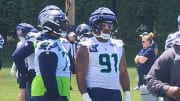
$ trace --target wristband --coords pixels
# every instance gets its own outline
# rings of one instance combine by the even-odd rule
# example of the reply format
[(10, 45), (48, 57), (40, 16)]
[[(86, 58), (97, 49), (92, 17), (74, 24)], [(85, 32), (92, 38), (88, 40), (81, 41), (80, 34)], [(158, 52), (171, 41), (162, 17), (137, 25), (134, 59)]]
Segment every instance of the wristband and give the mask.
[(92, 101), (92, 100), (89, 95), (88, 93), (83, 93), (82, 96), (82, 101)]
[(124, 94), (124, 101), (131, 101), (131, 98), (130, 91), (125, 91)]

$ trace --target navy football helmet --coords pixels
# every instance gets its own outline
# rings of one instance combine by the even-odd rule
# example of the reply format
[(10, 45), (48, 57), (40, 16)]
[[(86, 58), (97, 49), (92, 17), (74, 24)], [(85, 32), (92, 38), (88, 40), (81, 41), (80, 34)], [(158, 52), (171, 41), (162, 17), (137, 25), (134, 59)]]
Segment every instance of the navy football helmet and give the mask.
[[(21, 23), (17, 25), (16, 30), (24, 34), (27, 34), (29, 32), (37, 32), (38, 30), (30, 24), (26, 23)], [(17, 32), (17, 34), (18, 34), (18, 33)]]
[(58, 7), (54, 5), (49, 5), (47, 6), (42, 10), (41, 11), (39, 14), (38, 19), (39, 25), (42, 29), (43, 30), (50, 32), (52, 32), (58, 35), (58, 36), (65, 37), (66, 37), (67, 33), (66, 31), (67, 29), (68, 21), (67, 17), (63, 11)]
[[(89, 20), (89, 24), (94, 32), (100, 32), (99, 24), (103, 22), (105, 22), (109, 23), (113, 25), (113, 29), (112, 30), (113, 32), (117, 23), (118, 22), (115, 14), (108, 8), (104, 7), (101, 7), (99, 8), (93, 12), (90, 16)], [(94, 36), (99, 37), (100, 37), (104, 39), (108, 39), (111, 37), (107, 34), (105, 34), (101, 33), (101, 34), (97, 36), (97, 35)]]
[(77, 39), (79, 41), (87, 40), (86, 39), (91, 37), (92, 36), (90, 32), (90, 26), (84, 23), (79, 25), (78, 25), (76, 29), (76, 33)]
[(26, 23), (21, 23), (17, 25), (16, 30), (17, 35), (20, 41), (21, 39), (21, 41), (25, 40), (26, 35), (30, 32), (38, 32), (38, 30), (30, 24)]

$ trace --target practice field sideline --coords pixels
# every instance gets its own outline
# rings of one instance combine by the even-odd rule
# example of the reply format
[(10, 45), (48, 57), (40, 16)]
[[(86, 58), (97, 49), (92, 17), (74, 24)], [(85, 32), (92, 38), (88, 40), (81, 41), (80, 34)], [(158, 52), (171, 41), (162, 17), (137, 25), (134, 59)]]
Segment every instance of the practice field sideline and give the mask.
[[(0, 83), (0, 101), (17, 101), (18, 90), (18, 86), (16, 82), (16, 78), (15, 77), (11, 77), (10, 72), (10, 68), (2, 68), (1, 72), (2, 78), (1, 82)], [(131, 91), (132, 101), (140, 101), (140, 91), (133, 90), (132, 88), (136, 86), (137, 84), (137, 77), (136, 68), (134, 67), (129, 67), (128, 70), (130, 78), (131, 87)], [(74, 74), (73, 73), (72, 78), (71, 87), (72, 85), (71, 96), (70, 101), (81, 101), (81, 96), (78, 90), (76, 81), (75, 77), (76, 78)]]

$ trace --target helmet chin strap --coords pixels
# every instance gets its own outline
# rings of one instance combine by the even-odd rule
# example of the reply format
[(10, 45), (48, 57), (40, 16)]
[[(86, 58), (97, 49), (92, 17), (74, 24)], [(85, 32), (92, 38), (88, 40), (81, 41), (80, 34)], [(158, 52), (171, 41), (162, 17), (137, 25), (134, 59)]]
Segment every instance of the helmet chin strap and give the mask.
[(111, 37), (111, 33), (107, 34), (106, 34), (101, 31), (100, 30), (100, 35), (96, 35), (95, 33), (91, 33), (96, 37), (101, 38), (105, 40), (109, 40)]

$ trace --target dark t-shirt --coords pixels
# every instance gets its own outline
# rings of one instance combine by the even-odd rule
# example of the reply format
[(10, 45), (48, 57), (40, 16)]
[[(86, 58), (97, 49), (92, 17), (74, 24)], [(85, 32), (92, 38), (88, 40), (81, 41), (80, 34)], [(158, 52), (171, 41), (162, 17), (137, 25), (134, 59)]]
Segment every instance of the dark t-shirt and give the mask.
[(152, 46), (153, 49), (158, 48), (158, 46), (156, 42), (154, 42), (153, 41)]
[(143, 48), (139, 51), (138, 55), (141, 56), (147, 57), (149, 59), (143, 64), (139, 64), (137, 65), (139, 69), (142, 69), (145, 73), (146, 74), (147, 74), (153, 64), (155, 60), (155, 56), (154, 49), (152, 46), (149, 47), (145, 49)]

